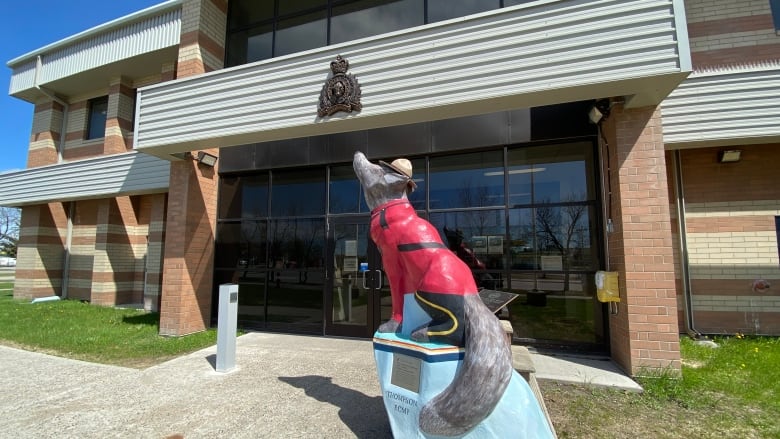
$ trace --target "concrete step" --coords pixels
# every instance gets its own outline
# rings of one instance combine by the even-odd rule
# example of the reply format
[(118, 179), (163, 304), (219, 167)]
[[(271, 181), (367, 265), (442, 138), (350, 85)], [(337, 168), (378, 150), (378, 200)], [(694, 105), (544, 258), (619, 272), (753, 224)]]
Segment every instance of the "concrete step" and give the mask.
[(533, 392), (546, 418), (554, 437), (557, 437), (554, 426), (547, 410), (542, 394), (535, 376), (536, 370), (532, 358), (528, 349), (525, 346), (511, 345), (513, 368), (527, 381)]

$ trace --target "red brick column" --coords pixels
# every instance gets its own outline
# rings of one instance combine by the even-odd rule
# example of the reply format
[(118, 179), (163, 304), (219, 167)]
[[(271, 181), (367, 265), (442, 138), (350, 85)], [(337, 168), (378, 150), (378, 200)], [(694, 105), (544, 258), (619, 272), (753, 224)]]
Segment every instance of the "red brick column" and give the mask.
[(135, 94), (135, 90), (124, 83), (121, 78), (113, 78), (110, 84), (108, 98), (108, 107), (106, 123), (105, 137), (103, 147), (103, 154), (111, 154), (122, 153), (132, 149), (132, 137), (133, 127), (132, 123), (134, 110)]
[(669, 214), (669, 200), (660, 111), (652, 107), (626, 110), (617, 105), (603, 127), (609, 144), (607, 152), (610, 168), (611, 203), (607, 205), (615, 229), (608, 237), (610, 269), (619, 272), (621, 296), (617, 314), (610, 314), (609, 320), (612, 357), (631, 375), (641, 374), (649, 369), (680, 371), (679, 336), (671, 226)]
[[(160, 323), (160, 334), (173, 336), (184, 335), (203, 330), (210, 325), (213, 280), (214, 240), (216, 221), (217, 185), (217, 169), (204, 166), (191, 159), (171, 163), (166, 226)], [(200, 74), (222, 67), (227, 5), (225, 0), (184, 0), (182, 7), (182, 34), (176, 71), (178, 78)], [(209, 154), (219, 155), (219, 149), (208, 149)]]

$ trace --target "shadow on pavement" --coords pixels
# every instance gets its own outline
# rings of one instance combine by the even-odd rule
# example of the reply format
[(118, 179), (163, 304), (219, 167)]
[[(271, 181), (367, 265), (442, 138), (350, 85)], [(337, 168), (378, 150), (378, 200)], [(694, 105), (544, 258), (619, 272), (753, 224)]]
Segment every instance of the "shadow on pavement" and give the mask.
[(343, 423), (359, 438), (393, 438), (381, 396), (370, 397), (358, 391), (334, 384), (331, 377), (313, 375), (296, 377), (279, 377), (278, 380), (304, 390), (306, 395), (320, 401), (339, 407), (339, 416)]

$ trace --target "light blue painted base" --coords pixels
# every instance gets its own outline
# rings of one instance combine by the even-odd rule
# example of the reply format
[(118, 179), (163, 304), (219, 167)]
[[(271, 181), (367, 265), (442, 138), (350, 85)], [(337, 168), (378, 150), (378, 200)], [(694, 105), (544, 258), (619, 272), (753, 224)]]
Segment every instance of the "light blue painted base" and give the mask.
[[(418, 420), (420, 411), (427, 402), (446, 388), (453, 380), (462, 360), (464, 351), (454, 346), (430, 343), (417, 343), (401, 335), (376, 333), (374, 337), (374, 351), (378, 374), (384, 402), (394, 437), (399, 438), (433, 438), (419, 431)], [(492, 413), (481, 423), (460, 438), (528, 438), (541, 439), (554, 437), (544, 414), (528, 384), (517, 372), (513, 372), (511, 380), (502, 398)], [(415, 363), (420, 359), (419, 391), (415, 392), (392, 383), (393, 357), (397, 355), (403, 356)]]

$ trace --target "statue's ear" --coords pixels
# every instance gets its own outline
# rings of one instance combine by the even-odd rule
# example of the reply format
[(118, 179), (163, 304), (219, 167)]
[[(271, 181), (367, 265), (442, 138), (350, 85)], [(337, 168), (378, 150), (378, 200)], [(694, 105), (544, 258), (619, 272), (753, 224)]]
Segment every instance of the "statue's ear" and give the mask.
[(388, 186), (400, 191), (405, 190), (405, 186), (406, 186), (409, 180), (406, 176), (403, 176), (399, 174), (393, 173), (387, 173), (384, 177), (386, 182)]

